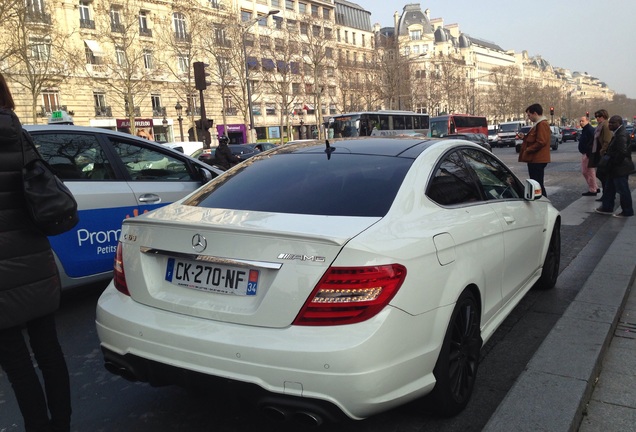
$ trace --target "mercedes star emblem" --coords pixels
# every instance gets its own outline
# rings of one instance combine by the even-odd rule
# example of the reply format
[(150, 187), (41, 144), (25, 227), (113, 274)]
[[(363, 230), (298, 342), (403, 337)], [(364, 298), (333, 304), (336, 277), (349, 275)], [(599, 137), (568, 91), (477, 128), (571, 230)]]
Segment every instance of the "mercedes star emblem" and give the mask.
[(195, 251), (199, 253), (204, 251), (206, 249), (207, 245), (207, 241), (205, 237), (200, 234), (195, 234), (192, 238), (192, 246)]

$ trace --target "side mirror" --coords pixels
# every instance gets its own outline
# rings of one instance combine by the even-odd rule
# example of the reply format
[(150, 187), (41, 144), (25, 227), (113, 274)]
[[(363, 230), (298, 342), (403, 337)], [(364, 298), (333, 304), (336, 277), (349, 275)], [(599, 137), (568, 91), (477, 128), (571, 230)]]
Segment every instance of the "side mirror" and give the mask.
[(530, 179), (526, 179), (525, 182), (524, 196), (525, 200), (531, 201), (539, 199), (542, 197), (542, 190), (540, 185), (537, 181)]

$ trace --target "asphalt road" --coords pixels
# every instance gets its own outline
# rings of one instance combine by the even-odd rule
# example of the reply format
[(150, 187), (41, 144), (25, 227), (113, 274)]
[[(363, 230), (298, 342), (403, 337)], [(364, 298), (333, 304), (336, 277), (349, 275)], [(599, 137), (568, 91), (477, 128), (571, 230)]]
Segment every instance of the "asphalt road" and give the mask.
[[(143, 432), (184, 431), (246, 432), (303, 431), (307, 428), (297, 424), (273, 422), (243, 402), (240, 397), (212, 388), (209, 394), (193, 393), (177, 387), (153, 388), (145, 384), (128, 382), (107, 372), (104, 368), (94, 323), (96, 301), (104, 286), (91, 286), (65, 294), (58, 316), (58, 329), (71, 374), (73, 405), (73, 432), (125, 431)], [(531, 291), (512, 313), (484, 348), (475, 391), (471, 402), (465, 411), (452, 419), (440, 419), (427, 412), (424, 400), (361, 421), (322, 425), (321, 430), (330, 432), (447, 431), (480, 431), (544, 338), (575, 296), (587, 275), (584, 270), (574, 277), (560, 278), (555, 289), (547, 292)], [(561, 271), (565, 268), (609, 218), (592, 213), (596, 203), (593, 198), (580, 196), (587, 189), (579, 170), (579, 156), (575, 143), (570, 141), (551, 154), (553, 161), (546, 170), (546, 184), (549, 196), (557, 208), (563, 212)], [(21, 417), (6, 377), (0, 370), (0, 432), (23, 431)], [(493, 149), (522, 179), (527, 177), (525, 164), (518, 164), (514, 148)], [(631, 186), (636, 188), (636, 176), (632, 176)], [(605, 244), (609, 246), (613, 239), (608, 238)]]

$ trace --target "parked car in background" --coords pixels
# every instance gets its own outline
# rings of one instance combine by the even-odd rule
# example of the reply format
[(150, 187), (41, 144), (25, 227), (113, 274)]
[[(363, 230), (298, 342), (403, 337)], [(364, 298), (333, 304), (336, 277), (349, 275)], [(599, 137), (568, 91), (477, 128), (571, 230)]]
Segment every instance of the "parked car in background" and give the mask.
[[(254, 147), (248, 144), (229, 144), (228, 146), (231, 150), (233, 154), (239, 158), (242, 162), (261, 152)], [(219, 168), (216, 161), (215, 157), (215, 153), (216, 147), (208, 149), (201, 149), (195, 152), (192, 156), (197, 158), (201, 161)]]
[[(556, 151), (561, 143), (561, 129), (557, 126), (550, 126), (551, 133), (551, 137), (550, 148)], [(515, 147), (518, 154), (521, 148), (523, 136), (525, 136), (530, 130), (533, 126), (523, 126), (519, 131)]]
[(577, 141), (578, 141), (579, 134), (579, 130), (575, 128), (569, 127), (564, 127), (566, 128), (562, 128), (562, 142), (565, 142), (570, 140)]
[(515, 146), (516, 142), (517, 136), (521, 129), (526, 124), (522, 121), (513, 121), (511, 122), (504, 122), (499, 124), (499, 129), (498, 136), (499, 134), (498, 146), (504, 147), (505, 146), (511, 147)]
[(361, 419), (411, 401), (434, 407), (435, 414), (450, 416), (463, 410), (472, 395), (482, 347), (531, 288), (548, 289), (555, 287), (560, 261), (560, 215), (533, 180), (520, 181), (495, 155), (464, 139), (371, 138), (335, 139), (327, 148), (323, 140), (284, 145), (239, 165), (181, 201), (138, 218), (126, 220), (117, 250), (115, 278), (97, 301), (96, 327), (108, 371), (152, 384), (198, 384), (206, 388), (219, 388), (210, 384), (222, 379), (223, 389), (239, 391), (250, 402), (264, 410), (315, 424), (345, 417)]
[(223, 172), (163, 145), (130, 135), (99, 128), (92, 128), (69, 125), (24, 126), (32, 137), (39, 152), (74, 195), (77, 200), (80, 220), (79, 224), (69, 232), (49, 238), (58, 265), (63, 288), (69, 288), (111, 278), (114, 255), (121, 231), (121, 220), (141, 215), (183, 197)]
[(247, 145), (261, 152), (275, 148), (279, 145), (276, 144), (267, 142), (257, 142), (259, 143), (254, 143), (244, 144), (242, 145)]
[(631, 148), (632, 150), (636, 150), (636, 138), (635, 133), (636, 135), (636, 129), (632, 128), (632, 130), (629, 136), (630, 138)]
[(556, 126), (552, 125), (554, 126), (550, 126), (551, 132), (551, 142), (550, 146), (552, 150), (558, 150), (559, 145), (562, 143), (562, 132), (560, 126)]
[(497, 147), (499, 143), (499, 130), (497, 126), (489, 126), (488, 131), (488, 142), (490, 143), (491, 147)]

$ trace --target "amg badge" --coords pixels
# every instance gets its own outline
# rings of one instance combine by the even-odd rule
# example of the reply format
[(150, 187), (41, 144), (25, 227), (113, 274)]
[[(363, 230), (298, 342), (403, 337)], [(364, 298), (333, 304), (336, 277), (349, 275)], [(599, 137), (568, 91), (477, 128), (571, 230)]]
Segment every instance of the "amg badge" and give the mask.
[(296, 254), (284, 253), (280, 253), (277, 258), (279, 259), (290, 260), (313, 261), (314, 262), (325, 262), (325, 257), (319, 256), (312, 256)]

